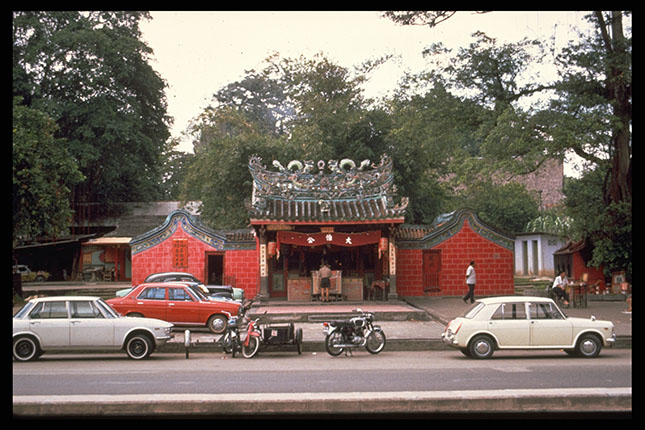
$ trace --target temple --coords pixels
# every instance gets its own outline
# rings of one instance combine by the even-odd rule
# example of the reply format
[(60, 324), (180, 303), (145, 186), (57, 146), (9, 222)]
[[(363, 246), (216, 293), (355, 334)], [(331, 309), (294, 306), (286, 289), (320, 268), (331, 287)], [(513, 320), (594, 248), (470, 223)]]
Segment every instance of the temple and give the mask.
[(432, 225), (409, 225), (404, 222), (409, 199), (397, 195), (391, 158), (383, 155), (377, 164), (368, 160), (292, 161), (285, 166), (274, 160), (269, 169), (257, 155), (250, 158), (248, 168), (253, 182), (252, 195), (245, 201), (250, 223), (249, 228), (240, 230), (213, 230), (201, 224), (195, 216), (181, 210), (173, 211), (160, 227), (132, 239), (132, 281), (135, 285), (151, 273), (166, 271), (188, 271), (209, 284), (222, 283), (244, 288), (247, 297), (296, 301), (318, 301), (320, 294), (318, 270), (324, 262), (332, 268), (330, 297), (339, 300), (391, 299), (399, 296), (436, 295), (456, 295), (465, 293), (464, 273), (470, 260), (477, 260), (479, 294), (513, 294), (513, 236), (482, 222), (472, 211), (464, 209), (440, 216)]
[(369, 291), (374, 281), (382, 281), (378, 293), (396, 296), (396, 258), (394, 233), (397, 226), (404, 222), (408, 198), (397, 199), (392, 170), (392, 160), (384, 155), (378, 165), (366, 160), (357, 165), (353, 160), (306, 162), (292, 161), (285, 167), (278, 162), (273, 163), (276, 170), (269, 170), (257, 156), (250, 159), (249, 168), (253, 181), (253, 191), (251, 201), (247, 203), (251, 225), (259, 239), (260, 295), (268, 297), (286, 297), (290, 300), (314, 300), (320, 295), (318, 270), (324, 262), (332, 268), (330, 296), (352, 300), (363, 300), (366, 285)]

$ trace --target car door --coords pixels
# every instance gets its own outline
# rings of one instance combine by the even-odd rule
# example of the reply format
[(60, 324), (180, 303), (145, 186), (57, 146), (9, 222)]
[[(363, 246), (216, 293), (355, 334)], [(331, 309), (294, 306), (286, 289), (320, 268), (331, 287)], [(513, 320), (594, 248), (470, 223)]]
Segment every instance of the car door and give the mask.
[(136, 297), (135, 310), (145, 316), (145, 317), (166, 320), (168, 304), (166, 298), (166, 288), (163, 286), (150, 286), (143, 289)]
[(168, 288), (168, 308), (167, 321), (178, 323), (205, 323), (201, 319), (199, 313), (198, 302), (196, 298), (190, 293), (186, 287), (174, 286)]
[(70, 347), (110, 347), (114, 345), (114, 331), (113, 320), (105, 317), (92, 300), (84, 301), (69, 301), (70, 313)]
[(548, 302), (544, 303), (529, 303), (531, 323), (531, 345), (537, 347), (547, 347), (566, 346), (571, 345), (572, 341), (573, 331), (571, 322), (564, 318), (559, 310), (555, 308), (553, 304)]
[(502, 303), (492, 315), (488, 323), (488, 328), (496, 337), (501, 348), (506, 348), (525, 347), (529, 346), (530, 336), (529, 320), (527, 318), (525, 302), (517, 302), (515, 303)]
[(67, 307), (67, 302), (63, 300), (59, 301), (43, 301), (36, 304), (29, 314), (29, 324), (30, 330), (38, 336), (44, 349), (51, 348), (65, 348), (69, 346), (70, 342), (70, 322)]

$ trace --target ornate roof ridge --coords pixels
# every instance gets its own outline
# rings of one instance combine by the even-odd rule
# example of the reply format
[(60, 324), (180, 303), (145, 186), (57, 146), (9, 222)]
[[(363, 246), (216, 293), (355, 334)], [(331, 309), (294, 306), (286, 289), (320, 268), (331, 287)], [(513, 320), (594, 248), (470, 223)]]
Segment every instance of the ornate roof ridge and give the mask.
[(264, 198), (292, 200), (328, 200), (361, 199), (369, 197), (382, 197), (396, 194), (396, 187), (393, 182), (392, 160), (388, 155), (383, 155), (378, 165), (366, 160), (357, 165), (353, 160), (347, 159), (326, 161), (321, 160), (314, 164), (312, 160), (303, 161), (293, 160), (287, 164), (286, 169), (279, 161), (274, 160), (272, 164), (278, 171), (269, 170), (262, 162), (261, 156), (253, 155), (249, 161), (249, 170), (254, 180), (253, 193), (253, 200)]

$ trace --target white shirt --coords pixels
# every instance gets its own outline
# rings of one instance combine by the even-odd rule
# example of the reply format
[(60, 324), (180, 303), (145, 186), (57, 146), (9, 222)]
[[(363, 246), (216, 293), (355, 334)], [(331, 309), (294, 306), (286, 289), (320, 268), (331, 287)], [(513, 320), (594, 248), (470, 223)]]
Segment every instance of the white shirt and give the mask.
[(557, 287), (562, 288), (568, 284), (568, 279), (567, 281), (566, 277), (557, 276), (555, 279), (553, 284), (552, 287), (553, 288)]
[(469, 265), (466, 272), (466, 278), (467, 276), (466, 283), (469, 284), (475, 284), (476, 282), (476, 276), (474, 267)]

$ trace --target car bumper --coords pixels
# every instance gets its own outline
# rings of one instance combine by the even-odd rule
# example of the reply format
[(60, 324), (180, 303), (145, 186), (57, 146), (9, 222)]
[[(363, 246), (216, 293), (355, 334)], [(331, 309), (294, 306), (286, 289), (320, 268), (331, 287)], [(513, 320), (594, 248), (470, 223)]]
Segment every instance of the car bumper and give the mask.
[(448, 331), (441, 333), (441, 339), (443, 343), (447, 345), (455, 348), (459, 348), (458, 342), (454, 333)]
[(174, 337), (174, 336), (173, 332), (169, 334), (157, 335), (155, 338), (155, 343), (157, 347), (159, 347), (163, 346)]
[(605, 338), (605, 347), (612, 347), (615, 345), (616, 341), (616, 335), (614, 332), (611, 337), (607, 338)]

